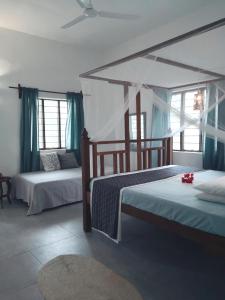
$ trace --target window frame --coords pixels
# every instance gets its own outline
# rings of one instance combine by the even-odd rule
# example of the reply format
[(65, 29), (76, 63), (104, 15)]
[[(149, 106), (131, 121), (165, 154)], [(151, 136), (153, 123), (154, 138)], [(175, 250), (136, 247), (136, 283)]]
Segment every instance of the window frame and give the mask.
[[(42, 114), (42, 121), (43, 121), (42, 125), (43, 131), (42, 129), (43, 139), (43, 147), (42, 147), (38, 149), (42, 151), (49, 150), (53, 150), (66, 149), (66, 147), (62, 147), (61, 132), (61, 118), (60, 103), (63, 102), (67, 102), (67, 100), (65, 99), (53, 99), (41, 97), (38, 98), (38, 102), (39, 104), (41, 100)], [(47, 101), (57, 101), (57, 112), (58, 118), (57, 116), (57, 121), (58, 131), (57, 129), (58, 135), (58, 141), (59, 147), (52, 147), (50, 148), (46, 147), (46, 143), (45, 124), (45, 108), (44, 101)], [(38, 124), (38, 143), (40, 146), (40, 135), (39, 137), (40, 129)], [(39, 108), (40, 105), (38, 105), (38, 123), (40, 119)]]
[[(147, 117), (146, 119), (147, 113), (145, 112), (141, 112), (141, 116), (143, 116), (143, 121), (144, 129), (143, 127), (144, 139), (145, 139), (147, 135)], [(137, 113), (129, 113), (129, 124), (130, 130), (129, 128), (130, 140), (131, 138), (132, 127), (131, 123), (132, 125), (131, 118), (133, 116), (137, 116)], [(137, 146), (136, 143), (131, 143), (130, 146), (131, 151), (135, 151), (137, 150)], [(144, 144), (145, 146), (145, 141)]]
[[(199, 138), (199, 150), (186, 150), (184, 147), (184, 130), (180, 132), (180, 149), (178, 150), (173, 149), (173, 151), (178, 152), (185, 152), (202, 153), (203, 151), (203, 135), (201, 130), (200, 129)], [(177, 94), (181, 94), (181, 114), (182, 116), (185, 112), (185, 95), (186, 93), (200, 90), (204, 92), (205, 94), (206, 90), (206, 87), (202, 87), (198, 88), (199, 87), (195, 88), (179, 91), (174, 91), (172, 94), (172, 96)], [(182, 126), (182, 118), (180, 121), (180, 126)]]

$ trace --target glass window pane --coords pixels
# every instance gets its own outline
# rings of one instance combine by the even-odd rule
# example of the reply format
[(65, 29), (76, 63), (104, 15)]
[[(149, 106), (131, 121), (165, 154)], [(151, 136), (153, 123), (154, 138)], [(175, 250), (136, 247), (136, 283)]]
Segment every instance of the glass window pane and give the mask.
[[(137, 122), (136, 114), (132, 114), (131, 116), (130, 114), (130, 135), (131, 139), (137, 139), (137, 126), (136, 122)], [(145, 113), (142, 113), (141, 116), (141, 139), (144, 139), (145, 137), (145, 121), (146, 123), (145, 117)]]
[(173, 150), (178, 151), (180, 150), (180, 143), (177, 143), (173, 142)]
[(65, 139), (66, 131), (66, 127), (68, 112), (67, 102), (65, 101), (60, 101), (60, 110), (61, 126), (61, 147), (64, 148), (65, 148)]
[[(170, 129), (172, 133), (178, 131), (181, 125), (181, 121), (180, 116), (175, 113), (176, 112), (171, 111), (170, 114)], [(181, 110), (181, 104), (182, 94), (180, 93), (176, 93), (172, 95), (171, 103), (171, 107), (175, 108), (176, 110), (180, 112)], [(176, 150), (180, 150), (180, 133), (177, 133), (173, 138), (173, 149)]]
[[(200, 149), (200, 131), (198, 127), (199, 126), (192, 125), (190, 126), (184, 130), (184, 150), (193, 151), (199, 151)], [(193, 91), (189, 91), (184, 93), (184, 106), (185, 114), (189, 115), (193, 118), (199, 119), (200, 115), (200, 110), (195, 110), (194, 107), (194, 99), (195, 95), (198, 91), (199, 90), (195, 90)]]
[(58, 142), (50, 142), (46, 141), (46, 148), (50, 149), (53, 148), (58, 148), (59, 146), (58, 147)]
[(49, 125), (45, 125), (45, 130), (48, 131), (52, 131), (50, 130), (57, 131), (58, 129), (58, 125), (48, 124)]
[(44, 100), (39, 100), (39, 147), (42, 148), (44, 147), (44, 137), (46, 144), (46, 148), (55, 148), (59, 147), (58, 136), (58, 101), (52, 100), (42, 99)]
[(59, 147), (58, 142), (58, 137), (52, 136), (46, 136), (46, 142), (49, 143), (56, 143)]
[(46, 107), (57, 107), (58, 103), (58, 100), (50, 100), (44, 99), (45, 108)]
[(58, 106), (57, 105), (53, 107), (54, 106), (46, 106), (46, 104), (44, 108), (46, 114), (47, 113), (58, 113)]
[[(192, 118), (199, 119), (201, 111), (194, 109), (194, 100), (195, 94), (199, 91), (197, 90), (185, 91), (187, 92), (175, 93), (172, 97), (171, 102), (171, 106), (180, 111), (183, 107), (183, 113), (181, 111), (181, 116), (183, 114), (188, 115)], [(183, 130), (183, 149), (189, 151), (200, 151), (200, 142), (201, 132), (197, 125), (192, 125)], [(186, 123), (185, 120), (183, 122), (181, 117), (177, 115), (175, 112), (171, 111), (170, 116), (170, 127), (172, 132), (173, 132), (179, 129), (181, 125)], [(174, 136), (173, 142), (173, 146), (174, 150), (180, 150), (180, 134), (177, 134), (177, 137)], [(203, 95), (205, 96), (205, 91), (203, 91)], [(183, 99), (183, 105), (181, 104)]]
[(46, 130), (45, 132), (45, 136), (46, 138), (49, 137), (53, 137), (58, 138), (58, 131), (50, 130)]
[(186, 143), (185, 146), (185, 150), (188, 151), (199, 151), (199, 142), (198, 144)]
[(45, 118), (45, 126), (51, 125), (55, 125), (57, 128), (58, 124), (58, 119), (57, 118), (53, 119)]
[[(47, 149), (56, 148), (60, 148), (59, 139), (59, 135), (61, 131), (61, 147), (65, 148), (65, 135), (66, 125), (68, 113), (67, 100), (47, 99), (39, 99), (39, 112), (38, 116), (39, 122), (39, 147), (42, 148), (44, 147), (44, 138), (46, 143), (45, 146)], [(60, 108), (60, 117), (59, 114), (59, 106)], [(59, 124), (61, 125), (59, 129)]]

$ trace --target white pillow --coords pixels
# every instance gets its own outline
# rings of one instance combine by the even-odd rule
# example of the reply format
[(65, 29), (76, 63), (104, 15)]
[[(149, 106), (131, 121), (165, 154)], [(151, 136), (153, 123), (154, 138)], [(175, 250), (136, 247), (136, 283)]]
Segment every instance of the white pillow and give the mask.
[(225, 176), (221, 177), (220, 177), (214, 180), (205, 182), (194, 186), (194, 188), (204, 192), (212, 195), (216, 195), (220, 196), (225, 197)]
[(59, 170), (61, 168), (57, 153), (55, 152), (51, 152), (49, 153), (43, 153), (39, 156), (41, 156), (42, 163), (45, 171), (52, 171)]
[(214, 195), (206, 193), (201, 193), (197, 195), (197, 197), (198, 199), (212, 202), (220, 203), (225, 204), (225, 197), (221, 196)]

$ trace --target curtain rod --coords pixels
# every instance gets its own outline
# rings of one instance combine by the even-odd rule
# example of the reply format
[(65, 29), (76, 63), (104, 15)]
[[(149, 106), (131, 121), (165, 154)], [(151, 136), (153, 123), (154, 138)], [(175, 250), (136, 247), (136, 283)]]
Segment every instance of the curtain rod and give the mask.
[[(57, 94), (66, 95), (66, 92), (59, 92), (55, 91), (43, 90), (38, 89), (39, 92), (44, 92), (48, 93)], [(19, 85), (17, 86), (9, 86), (9, 88), (14, 89), (20, 90), (19, 89), (22, 87)], [(79, 93), (82, 93), (82, 91), (79, 91)]]

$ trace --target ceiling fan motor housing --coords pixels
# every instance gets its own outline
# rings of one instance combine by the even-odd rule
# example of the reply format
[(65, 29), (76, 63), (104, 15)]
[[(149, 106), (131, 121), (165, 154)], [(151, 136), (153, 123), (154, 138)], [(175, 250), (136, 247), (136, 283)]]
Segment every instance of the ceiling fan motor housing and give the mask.
[(86, 8), (84, 11), (84, 15), (87, 17), (96, 17), (98, 14), (96, 10), (92, 8)]

